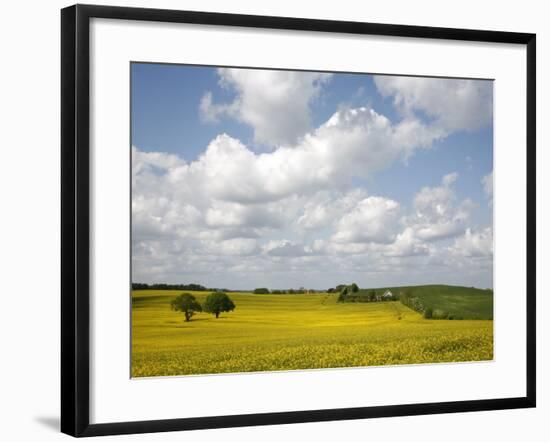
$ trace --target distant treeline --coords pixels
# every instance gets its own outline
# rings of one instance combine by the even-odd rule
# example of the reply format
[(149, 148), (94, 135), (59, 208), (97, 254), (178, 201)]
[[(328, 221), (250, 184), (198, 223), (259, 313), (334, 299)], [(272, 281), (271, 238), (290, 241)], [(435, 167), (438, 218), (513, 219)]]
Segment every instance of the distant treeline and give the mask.
[(310, 289), (301, 288), (297, 289), (275, 289), (261, 288), (257, 288), (253, 290), (253, 294), (305, 294), (320, 293), (321, 291)]
[(380, 289), (376, 290), (374, 289), (368, 290), (359, 288), (355, 282), (350, 285), (338, 285), (335, 290), (340, 289), (339, 291), (338, 302), (369, 302), (392, 301), (399, 301), (399, 296), (386, 289)]
[[(175, 290), (198, 291), (237, 292), (248, 292), (251, 290), (231, 290), (224, 288), (208, 288), (199, 284), (192, 283), (188, 284), (176, 284), (156, 283), (152, 284), (142, 283), (132, 283), (132, 290)], [(298, 289), (289, 288), (291, 289), (279, 289), (257, 288), (251, 291), (255, 294), (299, 294), (322, 293), (322, 291), (310, 289), (306, 289), (302, 287)]]
[(177, 290), (202, 291), (211, 291), (216, 289), (207, 288), (199, 284), (192, 283), (190, 284), (173, 284), (159, 283), (155, 284), (139, 283), (132, 283), (132, 290)]

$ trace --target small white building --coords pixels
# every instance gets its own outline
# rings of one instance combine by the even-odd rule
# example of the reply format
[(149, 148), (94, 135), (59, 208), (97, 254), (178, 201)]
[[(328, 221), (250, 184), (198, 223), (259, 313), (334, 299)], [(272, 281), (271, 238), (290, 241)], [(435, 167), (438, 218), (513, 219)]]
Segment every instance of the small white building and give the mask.
[(393, 299), (393, 294), (390, 290), (386, 290), (382, 296), (383, 301), (384, 300)]

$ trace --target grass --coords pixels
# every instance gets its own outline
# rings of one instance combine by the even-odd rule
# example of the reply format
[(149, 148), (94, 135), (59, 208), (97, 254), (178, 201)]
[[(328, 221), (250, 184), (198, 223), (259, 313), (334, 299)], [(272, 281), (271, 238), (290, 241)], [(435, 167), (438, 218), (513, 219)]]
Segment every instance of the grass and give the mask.
[[(218, 320), (212, 315), (201, 313), (194, 316), (190, 322), (184, 322), (183, 314), (170, 310), (170, 301), (182, 291), (164, 291), (145, 290), (132, 292), (132, 377), (264, 371), (365, 366), (489, 360), (493, 359), (493, 322), (489, 320), (433, 321), (423, 319), (421, 315), (397, 302), (363, 303), (336, 303), (338, 294), (282, 295), (256, 295), (248, 293), (229, 293), (237, 307), (233, 313), (223, 313)], [(192, 292), (201, 303), (209, 292)]]
[(397, 294), (409, 290), (412, 297), (418, 297), (424, 306), (432, 308), (434, 313), (441, 312), (445, 312), (457, 318), (470, 319), (493, 319), (493, 291), (469, 287), (441, 285), (425, 285), (423, 286), (401, 287), (389, 288), (392, 292)]

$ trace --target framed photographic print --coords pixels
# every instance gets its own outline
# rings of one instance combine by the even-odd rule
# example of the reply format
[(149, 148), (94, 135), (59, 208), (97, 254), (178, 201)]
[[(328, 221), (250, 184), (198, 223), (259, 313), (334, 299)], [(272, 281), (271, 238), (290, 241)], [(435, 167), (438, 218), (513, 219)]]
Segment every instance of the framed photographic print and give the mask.
[(78, 5), (62, 9), (62, 431), (75, 437), (531, 407), (535, 407), (535, 38), (533, 34), (197, 12)]

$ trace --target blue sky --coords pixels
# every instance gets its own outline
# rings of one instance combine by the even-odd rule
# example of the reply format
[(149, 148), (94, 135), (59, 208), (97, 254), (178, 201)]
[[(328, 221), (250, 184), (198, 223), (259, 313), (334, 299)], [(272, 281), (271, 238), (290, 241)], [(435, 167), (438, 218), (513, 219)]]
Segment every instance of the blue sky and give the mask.
[(212, 287), (251, 288), (258, 286), (326, 288), (352, 280), (366, 287), (418, 283), (448, 283), (492, 287), (492, 178), (493, 162), (492, 81), (235, 69), (178, 65), (133, 63), (131, 67), (132, 85), (133, 205), (133, 280), (147, 282), (198, 282)]

